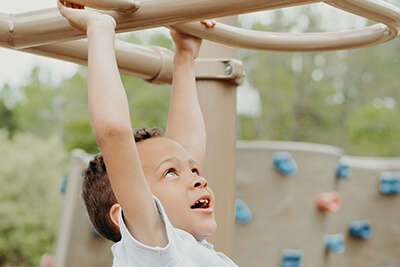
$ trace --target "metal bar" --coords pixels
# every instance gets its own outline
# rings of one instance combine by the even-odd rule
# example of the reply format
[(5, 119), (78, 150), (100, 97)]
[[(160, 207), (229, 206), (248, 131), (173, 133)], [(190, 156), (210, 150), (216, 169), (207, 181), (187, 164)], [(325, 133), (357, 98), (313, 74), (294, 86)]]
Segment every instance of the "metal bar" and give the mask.
[(325, 3), (335, 7), (371, 20), (382, 23), (388, 26), (388, 27), (397, 29), (397, 31), (400, 31), (400, 9), (393, 5), (384, 1), (368, 0), (324, 0)]
[(398, 31), (393, 28), (389, 28), (382, 24), (378, 24), (360, 29), (336, 32), (312, 33), (300, 33), (296, 34), (290, 33), (268, 32), (249, 30), (231, 26), (219, 23), (212, 28), (206, 28), (202, 27), (196, 23), (186, 23), (188, 24), (175, 25), (171, 27), (181, 32), (223, 44), (235, 47), (250, 49), (277, 51), (295, 51), (299, 52), (324, 51), (359, 48), (373, 45), (385, 42), (394, 38), (398, 35)]
[[(111, 15), (116, 19), (117, 25), (116, 32), (124, 32), (141, 29), (152, 28), (162, 26), (167, 26), (179, 23), (185, 23), (210, 18), (214, 18), (240, 14), (257, 11), (292, 6), (311, 3), (321, 2), (316, 0), (286, 0), (282, 1), (266, 0), (198, 0), (185, 1), (177, 0), (148, 0), (141, 2), (140, 7), (135, 13), (119, 13), (112, 11), (101, 11)], [(42, 10), (29, 12), (12, 15), (9, 19), (9, 23), (13, 29), (11, 32), (4, 24), (0, 24), (0, 32), (8, 31), (9, 34), (5, 40), (4, 35), (0, 35), (0, 43), (6, 43), (10, 46), (17, 48), (29, 47), (83, 38), (83, 34), (77, 32), (71, 28), (65, 19), (63, 19), (56, 8)], [(4, 18), (4, 14), (0, 16)]]
[(364, 28), (338, 32), (306, 33), (297, 34), (253, 31), (230, 26), (219, 23), (212, 28), (206, 28), (202, 27), (196, 23), (188, 23), (171, 26), (175, 29), (181, 32), (227, 45), (241, 48), (280, 51), (296, 51), (300, 52), (313, 51), (324, 51), (359, 48), (379, 44), (393, 39), (399, 35), (400, 31), (400, 9), (393, 5), (383, 1), (365, 0), (325, 0), (324, 3), (360, 16), (379, 22), (378, 24)]
[[(156, 83), (170, 83), (172, 79), (172, 63), (173, 53), (167, 49), (146, 47), (120, 41), (116, 41), (115, 45), (116, 51), (116, 56), (119, 69), (121, 73), (138, 77), (147, 80), (152, 80)], [(87, 39), (83, 40), (78, 40), (61, 43), (47, 45), (31, 48), (22, 49), (21, 51), (30, 53), (54, 58), (80, 64), (87, 65), (87, 60), (88, 56), (87, 49)], [(163, 75), (159, 75), (162, 68), (163, 68)]]
[[(117, 40), (115, 44), (116, 55), (118, 67), (121, 73), (141, 78), (151, 83), (160, 84), (170, 84), (172, 81), (173, 59), (173, 52), (162, 47), (146, 47)], [(243, 77), (243, 67), (241, 61), (233, 59), (199, 59), (195, 61), (196, 74), (196, 78), (200, 80), (224, 80), (229, 81), (238, 85), (242, 83)], [(58, 59), (87, 66), (87, 60), (88, 56), (87, 49), (87, 40), (84, 39), (30, 48), (26, 48), (19, 51)]]
[(125, 13), (126, 12), (133, 12), (137, 10), (140, 6), (140, 2), (135, 0), (111, 0), (113, 1), (105, 0), (68, 0), (68, 2), (81, 5), (99, 9), (106, 10), (113, 10), (119, 12)]

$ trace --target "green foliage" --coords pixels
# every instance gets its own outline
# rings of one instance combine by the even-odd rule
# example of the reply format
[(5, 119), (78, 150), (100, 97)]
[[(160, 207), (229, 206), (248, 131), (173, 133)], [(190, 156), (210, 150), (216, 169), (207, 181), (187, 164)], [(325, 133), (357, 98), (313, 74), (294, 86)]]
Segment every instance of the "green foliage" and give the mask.
[[(8, 132), (8, 138), (11, 139), (18, 128), (18, 124), (16, 120), (15, 111), (13, 108), (7, 106), (6, 103), (6, 97), (0, 95), (0, 128), (6, 129)], [(2, 89), (1, 92), (6, 92), (10, 90), (9, 86), (5, 85)]]
[(167, 122), (170, 92), (170, 86), (163, 86), (150, 84), (140, 79), (127, 76), (122, 76), (122, 80), (126, 89), (130, 106), (130, 113), (133, 127), (135, 128), (159, 126), (161, 127), (165, 127)]
[[(398, 74), (400, 70), (400, 42), (392, 41), (378, 46), (345, 51), (302, 53), (239, 50), (239, 58), (243, 61), (249, 83), (258, 90), (262, 101), (262, 113), (259, 117), (251, 118), (243, 116), (238, 116), (238, 138), (247, 140), (252, 139), (285, 140), (322, 143), (342, 147), (348, 154), (359, 155), (400, 156), (398, 142), (392, 138), (382, 138), (382, 134), (371, 134), (371, 127), (379, 128), (384, 124), (385, 134), (392, 137), (397, 134), (398, 117), (393, 114), (400, 114), (400, 92), (398, 88)], [(323, 28), (322, 17), (304, 6), (302, 13), (296, 14), (296, 19), (284, 17), (282, 11), (273, 12), (273, 20), (267, 25), (255, 23), (252, 28), (257, 30), (283, 32), (310, 32), (327, 31)], [(392, 99), (394, 104), (390, 111), (376, 110), (370, 104), (377, 99)], [(384, 116), (374, 119), (371, 113), (363, 113), (366, 106), (378, 113), (391, 112), (389, 117)], [(300, 27), (298, 22), (306, 15), (308, 23)], [(364, 127), (368, 121), (369, 131), (362, 131), (356, 127)], [(360, 125), (362, 120), (364, 126)], [(355, 122), (360, 119), (360, 123)]]
[[(356, 151), (365, 155), (375, 156), (379, 156), (383, 155), (388, 156), (396, 156), (400, 155), (400, 146), (398, 140), (400, 133), (400, 114), (397, 110), (384, 108), (377, 108), (370, 104), (361, 108), (348, 119), (347, 126), (352, 150)], [(382, 144), (392, 144), (389, 146), (382, 146)]]
[(97, 144), (94, 138), (92, 133), (90, 123), (89, 116), (90, 115), (86, 114), (72, 121), (66, 122), (64, 126), (64, 142), (65, 148), (69, 151), (76, 148), (80, 148), (84, 150), (89, 153), (95, 154), (99, 152)]
[(37, 265), (42, 254), (46, 252), (51, 252), (54, 241), (54, 236), (59, 216), (61, 197), (59, 190), (60, 182), (64, 172), (65, 153), (60, 142), (53, 138), (44, 140), (31, 134), (21, 133), (16, 134), (10, 142), (5, 131), (0, 131), (0, 183), (0, 265), (6, 261), (10, 264), (24, 262), (30, 266)]

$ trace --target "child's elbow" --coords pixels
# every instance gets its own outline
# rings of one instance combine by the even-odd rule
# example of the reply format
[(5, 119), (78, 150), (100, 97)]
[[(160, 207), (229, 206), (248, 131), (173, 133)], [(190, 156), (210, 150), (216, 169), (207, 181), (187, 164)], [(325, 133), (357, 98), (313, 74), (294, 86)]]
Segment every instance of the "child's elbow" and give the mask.
[(117, 140), (122, 140), (128, 137), (129, 138), (133, 138), (133, 131), (131, 127), (129, 126), (125, 126), (119, 125), (115, 123), (109, 123), (100, 127), (95, 131), (93, 131), (95, 139), (99, 146), (101, 146), (101, 144), (107, 143), (114, 142)]

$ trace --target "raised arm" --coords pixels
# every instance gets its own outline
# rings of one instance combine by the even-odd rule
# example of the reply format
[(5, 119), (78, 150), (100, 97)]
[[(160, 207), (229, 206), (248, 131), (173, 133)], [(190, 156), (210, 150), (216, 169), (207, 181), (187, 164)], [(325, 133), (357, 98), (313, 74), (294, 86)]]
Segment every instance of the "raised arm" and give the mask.
[(118, 201), (124, 212), (125, 223), (131, 233), (138, 241), (151, 246), (166, 246), (167, 240), (164, 225), (159, 215), (153, 198), (142, 169), (132, 131), (127, 98), (119, 73), (116, 62), (114, 45), (115, 41), (115, 21), (112, 17), (88, 10), (84, 10), (79, 6), (67, 4), (68, 8), (58, 1), (58, 6), (61, 13), (76, 30), (86, 32), (88, 40), (88, 66), (89, 70), (88, 85), (89, 113), (93, 133), (104, 158), (111, 184)]
[(168, 122), (166, 130), (166, 137), (170, 138), (181, 144), (191, 155), (197, 162), (201, 171), (203, 167), (205, 153), (206, 137), (204, 121), (198, 100), (195, 76), (194, 61), (198, 55), (202, 40), (175, 32), (171, 30), (171, 35), (175, 43), (174, 69), (173, 76), (172, 90)]

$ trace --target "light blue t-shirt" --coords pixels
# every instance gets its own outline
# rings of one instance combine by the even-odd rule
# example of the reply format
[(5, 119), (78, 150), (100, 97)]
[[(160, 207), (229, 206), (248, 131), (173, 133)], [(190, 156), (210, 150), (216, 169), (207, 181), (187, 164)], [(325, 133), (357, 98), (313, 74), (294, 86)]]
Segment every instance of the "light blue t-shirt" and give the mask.
[(114, 258), (113, 267), (131, 267), (135, 266), (152, 267), (175, 267), (179, 266), (186, 267), (197, 267), (201, 266), (210, 267), (238, 266), (222, 253), (216, 252), (211, 244), (204, 240), (199, 242), (190, 234), (182, 230), (174, 228), (170, 222), (159, 200), (154, 197), (161, 217), (166, 227), (166, 231), (169, 242), (167, 246), (163, 248), (159, 247), (153, 247), (147, 246), (137, 241), (129, 232), (123, 220), (122, 211), (120, 208), (119, 220), (122, 239), (111, 247)]

